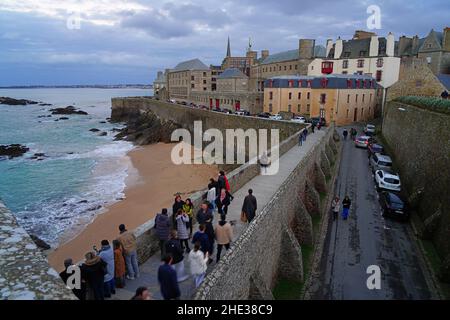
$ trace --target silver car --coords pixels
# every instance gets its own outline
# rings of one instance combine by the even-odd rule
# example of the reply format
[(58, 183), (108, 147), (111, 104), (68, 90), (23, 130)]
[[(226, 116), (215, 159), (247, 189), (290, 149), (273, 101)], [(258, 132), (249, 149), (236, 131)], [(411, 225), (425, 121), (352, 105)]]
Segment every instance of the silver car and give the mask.
[(377, 170), (381, 170), (390, 171), (392, 168), (392, 160), (389, 156), (380, 154), (381, 153), (374, 153), (370, 159), (370, 164), (372, 168), (372, 172), (374, 172)]
[(360, 136), (355, 139), (355, 146), (361, 148), (368, 148), (369, 142), (371, 138), (372, 137), (366, 136)]

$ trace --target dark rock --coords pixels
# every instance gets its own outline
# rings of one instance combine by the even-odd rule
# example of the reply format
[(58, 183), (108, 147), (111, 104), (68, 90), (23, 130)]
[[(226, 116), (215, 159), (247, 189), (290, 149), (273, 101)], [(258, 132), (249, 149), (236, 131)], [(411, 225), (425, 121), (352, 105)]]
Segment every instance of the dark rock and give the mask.
[(114, 132), (119, 132), (123, 129), (116, 128), (112, 128), (111, 131)]
[(60, 117), (59, 120), (69, 120), (69, 118), (67, 117)]
[(19, 157), (29, 151), (29, 150), (30, 149), (25, 146), (18, 144), (13, 144), (9, 145), (0, 145), (0, 156), (6, 156), (10, 158)]
[(101, 209), (103, 207), (100, 205), (92, 207), (86, 210), (90, 211), (93, 211)]
[(52, 104), (46, 103), (40, 103), (39, 106), (52, 106)]
[(41, 249), (42, 250), (48, 250), (52, 247), (50, 245), (46, 243), (46, 242), (35, 235), (31, 234), (30, 235), (31, 239), (33, 240), (37, 247)]
[(39, 157), (48, 157), (44, 154), (46, 153), (35, 153), (34, 156)]
[(51, 114), (64, 115), (73, 114), (84, 115), (88, 115), (88, 113), (84, 111), (78, 110), (73, 106), (68, 106), (64, 108), (58, 108), (50, 109), (49, 111), (53, 113)]
[(72, 155), (75, 153), (73, 152), (67, 152), (67, 154)]
[(23, 105), (38, 104), (38, 102), (29, 100), (21, 99), (16, 99), (8, 97), (0, 97), (0, 104), (9, 105)]
[(88, 200), (82, 200), (77, 203), (79, 204), (88, 203)]
[(101, 136), (107, 136), (107, 132), (102, 132), (97, 135)]
[(106, 124), (108, 122), (104, 121), (100, 121), (99, 123), (102, 124)]
[(92, 132), (99, 132), (100, 130), (96, 128), (93, 128), (88, 131)]

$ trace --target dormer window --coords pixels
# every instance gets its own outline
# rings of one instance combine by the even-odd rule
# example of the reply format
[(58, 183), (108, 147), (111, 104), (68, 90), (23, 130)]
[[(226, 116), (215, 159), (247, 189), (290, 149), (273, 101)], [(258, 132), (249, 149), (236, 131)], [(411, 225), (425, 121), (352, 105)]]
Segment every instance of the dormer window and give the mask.
[(366, 56), (367, 52), (368, 51), (360, 51), (359, 56), (362, 57)]
[(349, 52), (344, 52), (344, 55), (342, 55), (346, 58), (350, 57), (351, 53)]

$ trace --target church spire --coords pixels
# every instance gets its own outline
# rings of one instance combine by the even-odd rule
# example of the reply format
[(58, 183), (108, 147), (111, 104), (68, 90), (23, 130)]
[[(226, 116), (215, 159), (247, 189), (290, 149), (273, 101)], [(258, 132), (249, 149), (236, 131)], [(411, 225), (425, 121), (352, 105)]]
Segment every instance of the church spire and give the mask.
[(228, 37), (227, 52), (226, 57), (231, 57), (231, 51), (230, 42), (230, 38)]

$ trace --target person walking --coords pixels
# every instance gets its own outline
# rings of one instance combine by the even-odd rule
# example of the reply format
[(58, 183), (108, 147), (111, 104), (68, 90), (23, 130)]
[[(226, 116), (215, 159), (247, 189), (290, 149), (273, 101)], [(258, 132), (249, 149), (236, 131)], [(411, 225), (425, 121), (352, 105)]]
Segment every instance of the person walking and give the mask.
[(227, 178), (224, 171), (220, 171), (219, 176), (218, 182), (219, 186), (219, 192), (223, 189), (225, 189), (229, 196), (230, 197), (230, 201), (232, 201), (234, 197), (231, 194), (231, 187)]
[(208, 190), (206, 198), (210, 205), (210, 207), (213, 211), (214, 212), (216, 208), (215, 200), (216, 200), (218, 193), (218, 189), (217, 191), (218, 186), (217, 182), (213, 179), (211, 177), (210, 181), (211, 181), (208, 185)]
[(188, 227), (190, 231), (189, 234), (189, 238), (192, 237), (193, 229), (193, 209), (194, 207), (192, 202), (190, 198), (186, 199), (185, 203), (183, 206), (183, 212), (187, 215), (189, 220), (188, 223)]
[(181, 294), (178, 283), (177, 274), (175, 270), (171, 265), (173, 260), (170, 255), (166, 255), (162, 260), (163, 264), (159, 267), (158, 272), (158, 281), (160, 285), (161, 294), (165, 300), (179, 300)]
[(306, 141), (308, 133), (308, 131), (306, 127), (302, 132), (303, 134), (303, 140)]
[(298, 137), (298, 146), (301, 147), (303, 143), (303, 137), (304, 139), (303, 132), (300, 132), (299, 136)]
[(120, 242), (117, 240), (113, 240), (114, 258), (114, 268), (115, 280), (115, 284), (117, 288), (124, 288), (125, 286), (125, 281), (126, 267), (122, 248)]
[(190, 269), (194, 280), (195, 288), (199, 287), (203, 281), (205, 277), (207, 269), (207, 263), (209, 259), (209, 254), (206, 252), (205, 254), (201, 249), (200, 251), (201, 245), (199, 242), (195, 242), (194, 248), (189, 254)]
[(127, 268), (128, 274), (127, 278), (130, 280), (134, 280), (134, 279), (139, 277), (139, 269), (137, 259), (137, 246), (136, 239), (135, 235), (131, 232), (127, 231), (125, 225), (122, 223), (119, 227), (120, 235), (117, 239), (121, 244), (123, 249)]
[(343, 211), (342, 215), (344, 220), (347, 220), (348, 217), (351, 204), (351, 201), (347, 194), (342, 202), (343, 207)]
[(172, 266), (175, 270), (177, 274), (177, 281), (180, 282), (184, 281), (189, 277), (185, 274), (184, 261), (184, 254), (183, 256), (184, 251), (179, 238), (177, 230), (172, 230), (170, 240), (166, 244), (166, 253), (172, 257)]
[[(213, 216), (212, 211), (209, 207), (207, 202), (203, 202), (205, 203), (202, 203), (201, 207), (197, 214), (197, 220), (199, 224), (203, 224), (205, 227), (205, 233), (208, 237), (209, 241), (208, 250), (210, 256), (212, 256), (214, 248), (214, 244), (215, 240), (213, 224)], [(193, 243), (195, 243), (194, 239), (193, 237)]]
[(147, 287), (138, 287), (140, 288), (136, 289), (135, 295), (130, 299), (132, 300), (151, 300), (151, 295)]
[(256, 214), (257, 206), (257, 202), (256, 198), (253, 194), (253, 190), (249, 188), (248, 193), (248, 194), (244, 199), (243, 205), (241, 210), (244, 217), (245, 218), (240, 220), (247, 220), (248, 223), (252, 223), (251, 222), (254, 218)]
[(194, 235), (192, 239), (192, 243), (194, 244), (199, 243), (201, 251), (206, 254), (209, 250), (210, 243), (208, 235), (204, 232), (206, 231), (206, 227), (204, 224), (200, 224), (199, 229)]
[(228, 206), (230, 205), (231, 201), (229, 193), (224, 189), (221, 189), (220, 195), (216, 198), (215, 203), (218, 209), (218, 213), (221, 215), (225, 214), (226, 215), (228, 211)]
[(312, 133), (316, 132), (315, 131), (315, 126), (316, 126), (314, 122), (312, 122), (311, 127)]
[(81, 266), (81, 271), (82, 277), (84, 277), (90, 290), (89, 291), (90, 299), (87, 300), (104, 300), (104, 277), (106, 273), (106, 263), (93, 251), (85, 254), (85, 262)]
[(346, 129), (344, 129), (343, 134), (344, 140), (347, 140), (348, 132)]
[(218, 263), (219, 262), (223, 246), (225, 246), (225, 247), (227, 251), (230, 247), (230, 243), (232, 242), (233, 236), (233, 232), (232, 227), (230, 223), (226, 221), (226, 217), (225, 215), (221, 215), (221, 219), (215, 227), (215, 235), (217, 243), (217, 252), (216, 263)]
[[(217, 182), (214, 178), (210, 178), (210, 181), (208, 185), (208, 190), (210, 190), (214, 188), (215, 190), (215, 194), (218, 195), (219, 191), (219, 187), (218, 180)], [(213, 199), (217, 198), (216, 197), (215, 195)]]
[(155, 218), (155, 223), (156, 235), (158, 235), (161, 254), (161, 259), (165, 254), (165, 245), (168, 240), (169, 240), (171, 225), (170, 220), (168, 216), (168, 212), (166, 208), (163, 208), (160, 214), (158, 214)]
[(173, 228), (176, 228), (176, 214), (180, 208), (181, 209), (182, 209), (184, 204), (185, 204), (180, 195), (177, 195), (175, 198), (174, 203), (172, 207), (172, 224)]
[(106, 264), (106, 273), (104, 277), (104, 294), (105, 298), (110, 298), (112, 294), (116, 294), (115, 287), (115, 283), (114, 278), (115, 274), (114, 251), (110, 245), (108, 240), (101, 240), (101, 249), (98, 255)]
[[(69, 273), (68, 270), (69, 267), (74, 266), (73, 261), (71, 258), (67, 258), (69, 259), (64, 260), (64, 265), (65, 269), (59, 274), (65, 285), (67, 286), (69, 277), (74, 274), (73, 271)], [(81, 287), (77, 289), (78, 288), (73, 288), (72, 291), (76, 297), (80, 300), (85, 300), (86, 290), (86, 282), (82, 279), (81, 283)]]
[(189, 253), (190, 249), (188, 244), (189, 236), (187, 228), (188, 227), (189, 219), (188, 215), (181, 209), (179, 209), (177, 213), (176, 222), (177, 224), (178, 238), (180, 241), (181, 246), (182, 250), (186, 250), (187, 253)]
[(333, 216), (333, 220), (336, 220), (339, 212), (340, 210), (340, 200), (338, 196), (336, 196), (333, 200), (331, 206)]

